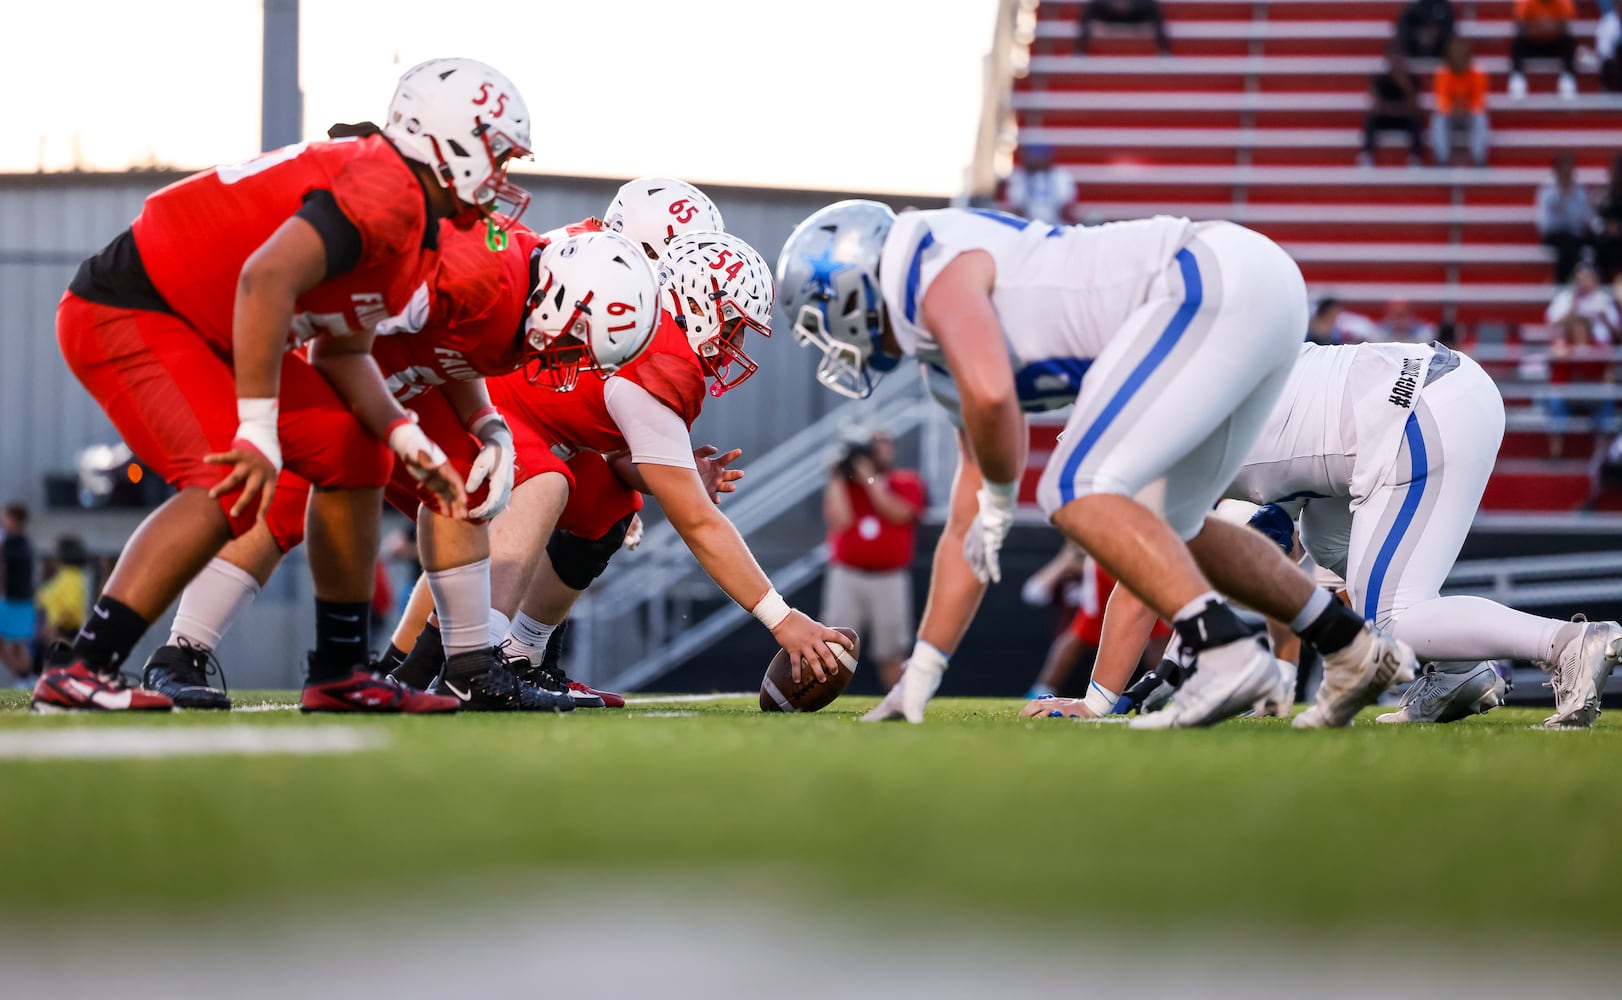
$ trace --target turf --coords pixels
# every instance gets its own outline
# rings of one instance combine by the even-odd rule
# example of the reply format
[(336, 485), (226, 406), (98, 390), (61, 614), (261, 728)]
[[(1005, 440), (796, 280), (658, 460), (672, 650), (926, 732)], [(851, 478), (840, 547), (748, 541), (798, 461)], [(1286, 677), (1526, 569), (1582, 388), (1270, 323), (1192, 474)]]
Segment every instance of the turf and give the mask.
[[(1378, 727), (1366, 718), (1348, 732), (1294, 732), (1282, 721), (1235, 721), (1207, 731), (1155, 733), (1053, 720), (1017, 720), (1018, 701), (937, 700), (926, 726), (856, 724), (871, 699), (844, 699), (816, 716), (761, 715), (748, 700), (655, 705), (558, 717), (472, 716), (430, 719), (314, 719), (287, 711), (134, 719), (109, 717), (37, 718), (22, 711), (24, 692), (0, 693), (0, 731), (65, 726), (377, 726), (388, 732), (389, 750), (334, 757), (223, 757), (101, 761), (0, 761), (0, 855), (12, 859), (0, 895), (0, 916), (55, 915), (134, 908), (343, 899), (398, 885), (401, 872), (525, 878), (606, 868), (631, 876), (704, 871), (780, 877), (842, 901), (884, 900), (1041, 920), (1105, 921), (1129, 932), (1189, 923), (1291, 929), (1444, 927), (1456, 932), (1540, 929), (1568, 941), (1614, 942), (1610, 927), (1622, 881), (1622, 793), (1618, 789), (1622, 720), (1607, 714), (1593, 732), (1551, 733), (1530, 729), (1542, 712), (1511, 709), (1445, 727)], [(287, 701), (287, 694), (248, 693), (240, 701)], [(92, 860), (112, 854), (134, 863), (104, 867)]]

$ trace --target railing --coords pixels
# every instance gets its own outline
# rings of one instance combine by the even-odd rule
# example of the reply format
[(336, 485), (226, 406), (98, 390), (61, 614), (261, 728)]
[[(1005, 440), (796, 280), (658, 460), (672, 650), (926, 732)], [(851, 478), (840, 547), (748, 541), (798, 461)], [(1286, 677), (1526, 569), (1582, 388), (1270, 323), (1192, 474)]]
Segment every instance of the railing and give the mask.
[(1582, 605), (1622, 600), (1622, 550), (1547, 556), (1534, 556), (1458, 562), (1447, 578), (1443, 593), (1484, 597), (1515, 608)]
[[(668, 521), (650, 525), (640, 549), (617, 557), (614, 571), (582, 598), (573, 612), (571, 671), (590, 681), (627, 689), (641, 688), (749, 620), (746, 612), (720, 594)], [(939, 409), (925, 393), (915, 367), (908, 365), (881, 381), (871, 398), (842, 405), (798, 432), (748, 466), (743, 488), (723, 502), (726, 515), (763, 558), (763, 548), (753, 541), (821, 491), (827, 480), (830, 453), (850, 425), (885, 429), (899, 441), (908, 433), (919, 430), (927, 480), (932, 475), (930, 453), (940, 451)], [(814, 525), (789, 525), (784, 546), (800, 554), (784, 563), (764, 566), (777, 589), (788, 593), (815, 578), (826, 562), (826, 547), (811, 540), (822, 536), (820, 517)], [(720, 607), (695, 620), (701, 608), (719, 601)]]

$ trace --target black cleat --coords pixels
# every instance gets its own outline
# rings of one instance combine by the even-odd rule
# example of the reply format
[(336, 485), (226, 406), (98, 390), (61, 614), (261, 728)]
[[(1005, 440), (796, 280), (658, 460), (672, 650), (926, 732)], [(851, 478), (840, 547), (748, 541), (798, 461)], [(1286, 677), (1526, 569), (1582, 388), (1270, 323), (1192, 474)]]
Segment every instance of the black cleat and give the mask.
[(527, 682), (545, 691), (571, 699), (576, 708), (606, 708), (606, 702), (599, 693), (580, 683), (571, 681), (561, 666), (544, 662), (536, 664), (523, 657), (508, 657), (507, 662), (514, 675), (521, 681)]
[(548, 711), (559, 713), (573, 710), (575, 703), (568, 695), (547, 691), (517, 677), (496, 648), (455, 655), (446, 661), (444, 670), (427, 688), (428, 693), (456, 697), (465, 711), (525, 712)]
[(444, 669), (446, 660), (440, 634), (437, 628), (425, 625), (411, 651), (405, 655), (403, 660), (388, 673), (395, 679), (410, 687), (424, 691)]
[[(221, 665), (210, 649), (191, 645), (182, 638), (179, 645), (165, 645), (156, 650), (145, 667), (141, 682), (142, 688), (168, 696), (177, 708), (223, 710), (231, 708)], [(216, 675), (221, 683), (219, 688), (211, 687), (207, 681), (210, 674)]]

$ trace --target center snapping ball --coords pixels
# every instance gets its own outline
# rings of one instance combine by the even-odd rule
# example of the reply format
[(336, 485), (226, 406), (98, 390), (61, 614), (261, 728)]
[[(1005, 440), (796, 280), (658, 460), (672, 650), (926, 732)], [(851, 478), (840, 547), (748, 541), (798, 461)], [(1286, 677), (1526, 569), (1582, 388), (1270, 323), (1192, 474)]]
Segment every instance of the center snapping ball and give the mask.
[(854, 648), (850, 652), (832, 642), (828, 644), (838, 657), (840, 668), (825, 681), (818, 681), (810, 666), (802, 666), (800, 682), (796, 684), (792, 676), (789, 654), (780, 649), (769, 664), (761, 685), (759, 702), (762, 712), (815, 712), (831, 703), (845, 690), (853, 677), (860, 653), (860, 638), (854, 630), (847, 628), (834, 628), (851, 640)]

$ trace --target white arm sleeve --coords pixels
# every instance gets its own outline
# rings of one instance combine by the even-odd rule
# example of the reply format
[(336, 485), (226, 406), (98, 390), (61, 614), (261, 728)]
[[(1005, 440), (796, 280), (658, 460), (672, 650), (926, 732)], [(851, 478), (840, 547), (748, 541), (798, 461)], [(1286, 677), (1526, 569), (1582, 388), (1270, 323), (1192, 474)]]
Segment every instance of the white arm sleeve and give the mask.
[(608, 379), (604, 389), (604, 398), (609, 413), (629, 445), (633, 462), (696, 469), (689, 433), (680, 416), (653, 396), (641, 386), (625, 378), (616, 376)]

